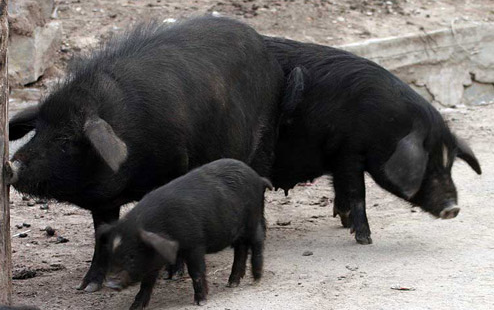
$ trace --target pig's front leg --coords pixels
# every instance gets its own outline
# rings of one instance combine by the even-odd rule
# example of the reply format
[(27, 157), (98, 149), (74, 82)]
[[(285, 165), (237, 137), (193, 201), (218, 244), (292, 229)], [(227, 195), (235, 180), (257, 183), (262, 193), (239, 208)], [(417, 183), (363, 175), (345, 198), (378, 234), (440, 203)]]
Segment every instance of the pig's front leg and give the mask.
[[(94, 292), (99, 290), (102, 286), (108, 264), (108, 253), (103, 249), (104, 245), (97, 240), (95, 242), (95, 247), (90, 268), (77, 288), (79, 290), (84, 290), (87, 292)], [(106, 223), (108, 224), (118, 220), (119, 216), (120, 206), (109, 209), (106, 209), (105, 212), (92, 212), (95, 233), (102, 224)]]
[(356, 241), (360, 244), (371, 244), (372, 242), (370, 229), (367, 218), (365, 204), (365, 191), (364, 172), (363, 165), (359, 159), (347, 157), (342, 163), (341, 160), (339, 166), (333, 175), (333, 183), (335, 191), (335, 213), (339, 214), (344, 227), (351, 227), (351, 231), (355, 233)]
[(149, 303), (151, 296), (153, 288), (159, 275), (159, 271), (153, 271), (146, 275), (141, 282), (140, 290), (136, 296), (134, 301), (129, 310), (140, 310), (146, 308)]

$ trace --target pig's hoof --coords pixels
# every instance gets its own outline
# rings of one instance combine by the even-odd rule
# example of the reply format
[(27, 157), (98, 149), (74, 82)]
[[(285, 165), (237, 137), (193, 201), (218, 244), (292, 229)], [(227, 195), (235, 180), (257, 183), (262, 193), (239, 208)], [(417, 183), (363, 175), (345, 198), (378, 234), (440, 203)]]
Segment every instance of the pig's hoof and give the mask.
[(357, 243), (364, 245), (372, 244), (372, 240), (370, 236), (366, 234), (361, 234), (357, 233), (356, 235), (356, 239)]
[(440, 212), (440, 218), (443, 219), (451, 219), (456, 217), (460, 211), (460, 208), (456, 207), (447, 207)]
[(233, 282), (228, 282), (227, 287), (231, 288), (235, 288), (239, 286), (239, 281), (231, 281)]
[(101, 289), (102, 287), (102, 285), (98, 283), (92, 282), (91, 281), (84, 289), (84, 291), (90, 293), (95, 292)]
[(352, 224), (351, 225), (351, 221), (348, 215), (345, 215), (341, 216), (340, 214), (340, 217), (341, 223), (344, 228), (350, 228)]
[(201, 306), (205, 306), (207, 304), (207, 300), (205, 299), (201, 299), (203, 300), (198, 300), (194, 301), (196, 302), (196, 305)]

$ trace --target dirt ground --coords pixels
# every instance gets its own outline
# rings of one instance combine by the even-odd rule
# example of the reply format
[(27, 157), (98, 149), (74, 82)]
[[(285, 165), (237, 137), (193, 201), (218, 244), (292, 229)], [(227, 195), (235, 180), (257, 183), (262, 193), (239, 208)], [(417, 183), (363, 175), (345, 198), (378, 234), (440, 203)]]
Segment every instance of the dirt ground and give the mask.
[[(494, 154), (494, 105), (476, 107), (461, 107), (442, 111), (453, 130), (470, 143), (481, 163), (484, 174), (478, 177), (464, 162), (457, 161), (453, 171), (462, 210), (457, 218), (450, 220), (437, 220), (380, 189), (369, 178), (367, 196), (368, 213), (374, 244), (365, 246), (357, 245), (353, 237), (332, 215), (333, 192), (328, 178), (321, 178), (309, 186), (298, 186), (285, 198), (281, 191), (267, 193), (266, 211), (269, 224), (265, 258), (265, 276), (259, 284), (252, 286), (252, 278), (248, 275), (237, 289), (225, 288), (232, 262), (232, 249), (207, 257), (210, 292), (208, 304), (202, 309), (492, 309), (494, 305), (494, 207)], [(494, 21), (494, 3), (489, 0), (467, 1), (399, 1), (355, 0), (333, 1), (280, 1), (258, 0), (230, 1), (114, 1), (81, 0), (75, 1), (57, 1), (57, 17), (64, 26), (64, 38), (56, 68), (35, 85), (41, 92), (34, 91), (28, 99), (34, 100), (49, 87), (72, 55), (86, 50), (108, 36), (144, 18), (179, 18), (214, 11), (246, 21), (262, 33), (333, 45), (366, 39), (448, 27), (456, 17), (458, 22)], [(12, 236), (29, 230), (25, 238), (13, 237), (14, 276), (28, 279), (14, 279), (15, 304), (36, 304), (42, 309), (127, 309), (139, 288), (116, 292), (107, 289), (91, 294), (74, 290), (88, 268), (93, 248), (93, 228), (89, 213), (74, 206), (49, 203), (46, 211), (43, 203), (30, 206), (17, 193), (11, 192)], [(175, 281), (159, 280), (151, 300), (150, 309), (198, 309), (192, 304), (193, 292), (190, 279), (186, 277)], [(55, 227), (56, 235), (50, 238), (41, 230), (47, 226)], [(64, 243), (56, 243), (59, 236), (69, 239)], [(23, 223), (31, 225), (19, 229), (14, 226)], [(21, 106), (17, 103), (10, 108), (13, 112)], [(397, 287), (410, 288), (406, 291), (392, 289)], [(313, 255), (303, 256), (309, 250)]]

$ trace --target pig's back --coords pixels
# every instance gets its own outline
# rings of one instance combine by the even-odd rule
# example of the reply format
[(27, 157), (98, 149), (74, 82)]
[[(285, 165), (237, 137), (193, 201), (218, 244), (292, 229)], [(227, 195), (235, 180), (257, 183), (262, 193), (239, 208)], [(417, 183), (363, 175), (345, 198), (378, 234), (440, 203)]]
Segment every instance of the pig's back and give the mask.
[(143, 227), (152, 231), (163, 231), (179, 242), (185, 249), (200, 246), (204, 246), (208, 252), (216, 252), (230, 245), (250, 231), (263, 219), (264, 186), (259, 176), (250, 168), (240, 161), (223, 159), (215, 161), (194, 170), (145, 196), (141, 202), (131, 211), (132, 215), (141, 219)]

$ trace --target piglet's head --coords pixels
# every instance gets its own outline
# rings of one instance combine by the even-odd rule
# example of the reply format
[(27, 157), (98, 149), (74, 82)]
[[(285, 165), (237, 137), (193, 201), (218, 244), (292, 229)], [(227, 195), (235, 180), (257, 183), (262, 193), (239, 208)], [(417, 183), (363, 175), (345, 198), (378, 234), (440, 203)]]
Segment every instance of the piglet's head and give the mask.
[(481, 169), (479, 163), (470, 147), (461, 139), (456, 137), (445, 127), (442, 135), (431, 143), (427, 143), (426, 132), (415, 125), (414, 129), (397, 143), (396, 149), (384, 165), (384, 173), (402, 197), (435, 216), (444, 219), (450, 219), (456, 217), (459, 211), (456, 188), (451, 176), (451, 172), (454, 161), (457, 157), (465, 160), (476, 173), (481, 174)]
[(104, 225), (97, 231), (97, 240), (98, 246), (109, 253), (109, 266), (106, 278), (106, 286), (116, 290), (124, 289), (129, 286), (142, 281), (143, 277), (151, 272), (158, 272), (164, 264), (175, 264), (178, 250), (178, 242), (175, 241), (164, 235), (136, 228), (135, 225), (128, 225), (125, 219), (114, 226)]

